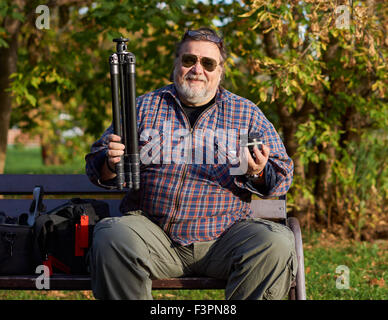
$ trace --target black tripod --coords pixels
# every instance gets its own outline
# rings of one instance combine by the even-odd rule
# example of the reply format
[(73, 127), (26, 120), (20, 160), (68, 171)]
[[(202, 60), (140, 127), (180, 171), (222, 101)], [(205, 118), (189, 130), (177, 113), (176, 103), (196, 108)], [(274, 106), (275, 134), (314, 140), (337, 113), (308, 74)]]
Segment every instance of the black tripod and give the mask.
[(117, 51), (109, 57), (111, 80), (113, 123), (114, 133), (122, 138), (122, 142), (125, 146), (124, 154), (119, 163), (116, 164), (117, 182), (117, 187), (121, 190), (125, 187), (135, 190), (139, 190), (140, 186), (140, 154), (138, 148), (137, 115), (136, 110), (136, 96), (135, 73), (135, 56), (130, 52), (126, 51), (128, 39), (124, 38), (113, 39), (117, 44)]

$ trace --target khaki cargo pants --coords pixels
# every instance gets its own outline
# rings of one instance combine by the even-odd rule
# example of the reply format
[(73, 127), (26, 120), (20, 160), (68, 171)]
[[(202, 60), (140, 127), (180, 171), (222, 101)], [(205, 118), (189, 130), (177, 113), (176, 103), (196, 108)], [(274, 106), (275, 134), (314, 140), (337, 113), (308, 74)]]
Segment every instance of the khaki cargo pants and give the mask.
[(160, 227), (155, 224), (139, 211), (134, 211), (128, 215), (104, 219), (95, 226), (93, 243), (90, 252), (90, 266), (93, 294), (98, 299), (151, 299), (152, 279), (170, 278), (194, 275), (227, 279), (225, 294), (226, 299), (282, 299), (288, 293), (291, 283), (295, 279), (297, 264), (293, 234), (290, 229), (282, 225), (262, 219), (254, 218), (237, 222), (215, 241), (199, 242), (184, 246), (173, 244), (169, 238)]

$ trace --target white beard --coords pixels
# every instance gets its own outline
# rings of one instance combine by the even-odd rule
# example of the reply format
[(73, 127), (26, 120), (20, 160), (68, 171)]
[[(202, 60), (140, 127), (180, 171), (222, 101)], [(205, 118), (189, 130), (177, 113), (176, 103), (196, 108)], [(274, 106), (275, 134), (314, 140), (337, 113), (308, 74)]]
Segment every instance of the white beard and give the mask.
[[(183, 83), (179, 83), (177, 76), (177, 68), (175, 68), (173, 73), (174, 79), (174, 84), (179, 95), (182, 99), (191, 104), (199, 105), (204, 104), (211, 100), (215, 94), (216, 90), (212, 90), (208, 88), (208, 81), (204, 75), (199, 76), (191, 74), (190, 72), (186, 74), (183, 80)], [(187, 79), (203, 81), (204, 82), (204, 86), (200, 88), (193, 88), (187, 83)]]

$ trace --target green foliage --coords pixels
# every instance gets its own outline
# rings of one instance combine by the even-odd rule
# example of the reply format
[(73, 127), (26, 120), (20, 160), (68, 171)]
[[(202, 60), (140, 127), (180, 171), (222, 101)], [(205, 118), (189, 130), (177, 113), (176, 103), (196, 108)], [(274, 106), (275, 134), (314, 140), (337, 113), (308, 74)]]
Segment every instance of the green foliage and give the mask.
[[(333, 196), (341, 211), (347, 212), (347, 214), (341, 222), (346, 224), (351, 231), (353, 236), (359, 240), (362, 236), (362, 229), (366, 226), (370, 226), (374, 228), (383, 222), (386, 215), (386, 210), (384, 205), (387, 201), (388, 195), (388, 174), (386, 157), (381, 155), (386, 154), (387, 142), (387, 136), (383, 134), (383, 130), (377, 130), (362, 137), (362, 143), (351, 142), (345, 150), (341, 161), (336, 161), (333, 167), (336, 193)], [(344, 195), (350, 195), (345, 198)]]

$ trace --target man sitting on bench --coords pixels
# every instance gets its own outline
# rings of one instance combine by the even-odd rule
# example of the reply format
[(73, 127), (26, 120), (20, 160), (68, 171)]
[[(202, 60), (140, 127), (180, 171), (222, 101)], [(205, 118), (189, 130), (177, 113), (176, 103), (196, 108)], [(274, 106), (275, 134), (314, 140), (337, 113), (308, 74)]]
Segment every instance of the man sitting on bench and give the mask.
[[(251, 217), (250, 201), (252, 193), (264, 197), (284, 195), (288, 190), (292, 181), (293, 165), (277, 132), (255, 104), (224, 89), (220, 84), (223, 77), (226, 52), (223, 40), (210, 27), (186, 32), (177, 46), (171, 84), (137, 98), (138, 127), (140, 132), (141, 164), (141, 191), (127, 193), (121, 204), (122, 217), (105, 218), (95, 228), (93, 242), (90, 253), (90, 263), (93, 294), (99, 299), (151, 299), (152, 279), (174, 278), (193, 275), (226, 279), (225, 299), (282, 299), (288, 292), (297, 270), (297, 266), (293, 233), (287, 227), (277, 223)], [(86, 158), (86, 171), (92, 182), (103, 187), (114, 187), (116, 174), (114, 168), (125, 151), (119, 137), (113, 133), (112, 126), (107, 129), (99, 140), (95, 142)], [(238, 136), (242, 131), (259, 136), (263, 143), (261, 148), (253, 147), (253, 157), (246, 147), (240, 149)], [(233, 174), (238, 159), (242, 164), (243, 154), (247, 160), (245, 174)]]

